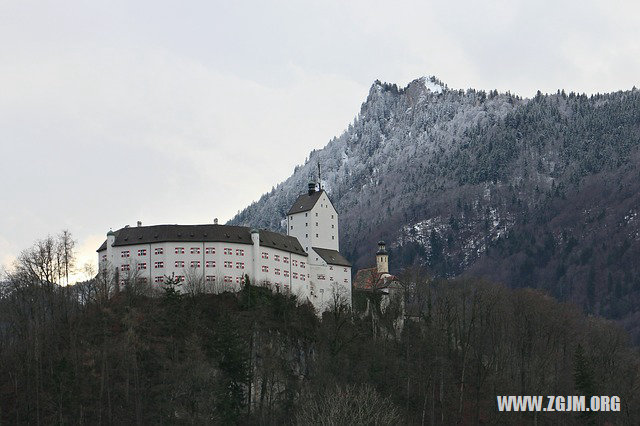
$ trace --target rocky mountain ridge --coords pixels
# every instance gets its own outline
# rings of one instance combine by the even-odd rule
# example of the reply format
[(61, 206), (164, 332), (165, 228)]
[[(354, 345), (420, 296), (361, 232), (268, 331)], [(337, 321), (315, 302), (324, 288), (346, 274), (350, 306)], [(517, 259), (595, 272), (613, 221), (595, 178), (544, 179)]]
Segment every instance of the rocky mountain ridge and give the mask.
[(293, 175), (234, 217), (229, 223), (256, 226), (284, 232), (281, 220), (290, 204), (316, 174), (318, 161), (322, 168), (322, 183), (340, 214), (341, 251), (354, 262), (354, 270), (371, 264), (376, 240), (385, 239), (391, 250), (391, 266), (395, 271), (416, 263), (426, 266), (436, 275), (449, 277), (464, 274), (475, 274), (515, 287), (541, 288), (558, 299), (574, 302), (588, 311), (621, 321), (636, 337), (640, 335), (640, 258), (640, 222), (637, 217), (640, 206), (640, 92), (635, 89), (589, 96), (561, 91), (526, 99), (512, 94), (478, 90), (452, 90), (435, 77), (416, 79), (404, 87), (375, 81), (355, 120), (341, 136), (332, 139), (323, 149), (311, 152), (304, 164), (295, 168)]

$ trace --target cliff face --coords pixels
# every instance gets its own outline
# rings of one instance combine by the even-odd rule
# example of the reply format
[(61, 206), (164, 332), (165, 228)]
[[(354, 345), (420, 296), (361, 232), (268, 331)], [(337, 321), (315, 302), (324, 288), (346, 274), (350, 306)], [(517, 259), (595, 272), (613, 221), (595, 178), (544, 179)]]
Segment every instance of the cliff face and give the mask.
[(525, 99), (506, 93), (452, 90), (435, 78), (421, 78), (403, 88), (375, 81), (357, 117), (347, 130), (321, 150), (311, 152), (305, 164), (297, 167), (293, 175), (229, 222), (284, 231), (280, 220), (321, 164), (323, 184), (340, 214), (341, 250), (354, 264), (354, 271), (372, 263), (376, 240), (383, 239), (390, 245), (392, 271), (417, 263), (427, 266), (436, 275), (453, 276), (469, 272), (515, 287), (540, 287), (561, 300), (572, 301), (588, 311), (623, 321), (632, 332), (640, 323), (640, 239), (640, 168), (640, 92), (636, 90), (591, 96), (560, 93)]

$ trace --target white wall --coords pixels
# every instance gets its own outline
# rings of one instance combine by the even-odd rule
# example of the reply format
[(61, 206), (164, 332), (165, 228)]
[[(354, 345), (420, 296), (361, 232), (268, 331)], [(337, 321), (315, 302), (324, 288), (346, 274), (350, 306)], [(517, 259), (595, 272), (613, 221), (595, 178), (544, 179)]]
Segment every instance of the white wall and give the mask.
[(338, 214), (332, 205), (326, 193), (327, 192), (323, 192), (314, 206), (310, 211), (297, 213), (288, 216), (288, 235), (296, 237), (307, 252), (313, 247), (318, 247), (336, 250), (339, 250)]
[[(327, 264), (310, 247), (317, 247), (338, 250), (338, 215), (324, 192), (312, 210), (289, 216), (288, 234), (298, 238), (304, 249), (309, 251), (309, 257), (272, 248), (259, 246), (258, 253), (253, 253), (254, 245), (222, 242), (166, 242), (112, 247), (113, 237), (108, 238), (107, 250), (98, 253), (100, 268), (115, 267), (122, 278), (136, 274), (154, 285), (161, 286), (156, 280), (160, 276), (166, 283), (166, 277), (177, 276), (188, 276), (189, 272), (202, 275), (206, 282), (216, 283), (223, 290), (235, 291), (239, 289), (244, 275), (248, 274), (254, 284), (268, 283), (271, 290), (295, 294), (302, 301), (309, 299), (319, 311), (327, 310), (336, 288), (351, 303), (351, 268)], [(139, 263), (146, 263), (146, 269), (136, 271)], [(253, 266), (254, 258), (258, 261), (256, 278)], [(154, 262), (163, 262), (163, 267), (157, 269)], [(146, 255), (137, 255), (140, 249), (146, 250)], [(122, 271), (122, 265), (129, 265), (129, 271)], [(184, 253), (176, 253), (176, 248), (184, 248)], [(191, 267), (191, 261), (200, 262), (198, 266)], [(124, 251), (129, 251), (129, 257), (121, 257)], [(184, 262), (184, 266), (176, 265), (176, 261)], [(207, 262), (215, 262), (215, 266), (207, 266)], [(162, 254), (156, 254), (156, 249), (162, 249)], [(215, 277), (210, 282), (207, 278)]]

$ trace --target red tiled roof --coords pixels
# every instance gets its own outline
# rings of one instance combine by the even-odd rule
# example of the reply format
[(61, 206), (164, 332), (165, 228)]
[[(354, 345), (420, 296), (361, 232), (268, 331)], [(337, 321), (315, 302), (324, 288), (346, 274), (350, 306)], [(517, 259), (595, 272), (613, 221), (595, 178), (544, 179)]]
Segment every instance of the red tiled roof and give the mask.
[(354, 289), (373, 291), (389, 287), (393, 282), (399, 283), (399, 279), (395, 276), (387, 273), (382, 273), (378, 272), (376, 266), (371, 268), (362, 269), (357, 272), (353, 285)]

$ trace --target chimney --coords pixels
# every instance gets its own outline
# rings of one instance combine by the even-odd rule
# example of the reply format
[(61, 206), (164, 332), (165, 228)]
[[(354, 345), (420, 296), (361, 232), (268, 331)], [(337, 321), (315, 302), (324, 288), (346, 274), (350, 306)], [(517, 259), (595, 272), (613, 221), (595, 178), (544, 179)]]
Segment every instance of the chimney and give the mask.
[(141, 227), (142, 225), (142, 221), (137, 221), (137, 227)]
[(308, 185), (308, 195), (310, 196), (314, 194), (316, 190), (316, 185), (314, 182), (310, 182)]
[(389, 273), (388, 260), (388, 254), (386, 250), (386, 246), (384, 241), (378, 241), (378, 250), (376, 254), (376, 264), (378, 273)]
[(218, 218), (214, 218), (214, 225), (218, 225)]

